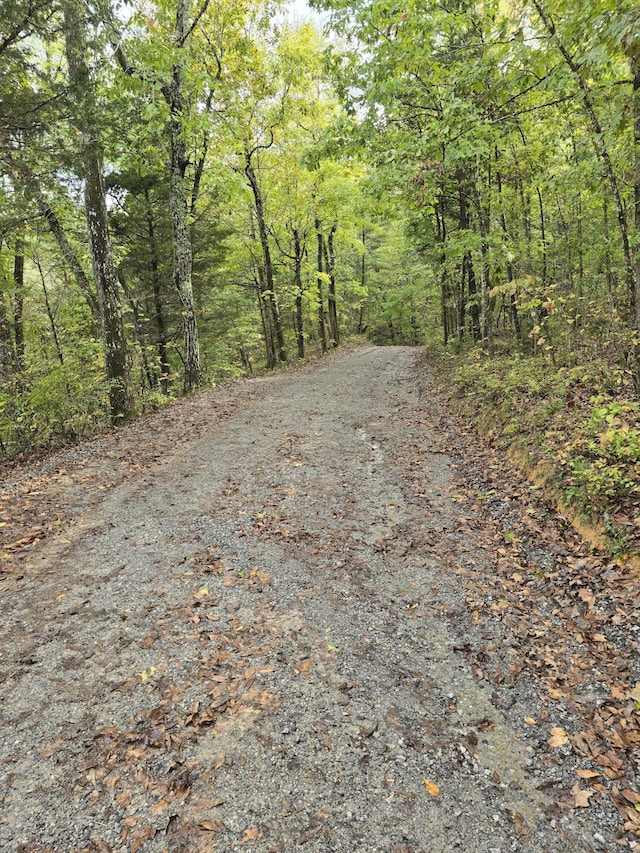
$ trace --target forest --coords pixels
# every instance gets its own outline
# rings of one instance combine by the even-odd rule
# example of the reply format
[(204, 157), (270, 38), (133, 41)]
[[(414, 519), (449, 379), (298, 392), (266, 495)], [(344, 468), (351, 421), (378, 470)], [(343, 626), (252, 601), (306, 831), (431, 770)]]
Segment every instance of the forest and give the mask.
[(613, 545), (624, 556), (640, 536), (640, 10), (635, 0), (402, 1), (313, 0), (313, 17), (264, 0), (15, 0), (0, 9), (0, 447), (3, 456), (80, 439), (200, 387), (315, 356), (358, 338), (381, 344), (425, 345), (442, 390), (494, 441), (524, 455), (560, 488), (562, 500), (599, 516)]

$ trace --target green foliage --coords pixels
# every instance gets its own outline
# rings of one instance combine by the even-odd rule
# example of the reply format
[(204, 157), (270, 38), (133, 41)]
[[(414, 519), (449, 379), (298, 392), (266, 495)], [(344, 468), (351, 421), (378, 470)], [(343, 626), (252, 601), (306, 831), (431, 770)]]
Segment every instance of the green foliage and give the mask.
[(592, 410), (589, 418), (562, 451), (560, 458), (561, 464), (569, 471), (567, 493), (569, 499), (577, 499), (597, 512), (605, 512), (617, 504), (640, 496), (640, 404), (631, 401), (621, 402), (595, 397), (592, 401)]
[(64, 364), (51, 365), (45, 370), (30, 370), (30, 386), (21, 394), (0, 392), (0, 438), (5, 452), (25, 451), (33, 447), (76, 440), (82, 437), (94, 434), (108, 425), (108, 391), (103, 373), (100, 343), (94, 342), (84, 344), (72, 357), (70, 353)]
[[(617, 554), (640, 550), (640, 537), (631, 535), (640, 506), (640, 404), (628, 396), (629, 385), (622, 370), (610, 368), (604, 360), (593, 358), (588, 364), (559, 367), (531, 355), (486, 357), (477, 349), (467, 346), (454, 353), (451, 348), (430, 347), (431, 357), (451, 401), (496, 445), (508, 452), (545, 486), (552, 497), (603, 530), (613, 552)], [(593, 388), (602, 389), (598, 395), (591, 394)]]

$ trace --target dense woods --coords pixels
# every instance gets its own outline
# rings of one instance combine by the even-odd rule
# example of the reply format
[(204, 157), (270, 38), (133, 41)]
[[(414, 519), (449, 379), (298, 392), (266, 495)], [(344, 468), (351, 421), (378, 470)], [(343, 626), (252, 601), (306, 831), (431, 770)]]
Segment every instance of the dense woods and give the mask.
[[(350, 145), (350, 125), (323, 57), (326, 42), (311, 24), (289, 24), (284, 7), (264, 2), (68, 2), (60, 0), (21, 0), (1, 10), (1, 148), (0, 440), (3, 453), (83, 435), (203, 384), (266, 367), (270, 368), (337, 346), (343, 336), (403, 322), (385, 314), (384, 304), (407, 288), (404, 257), (418, 258), (405, 242), (394, 211), (367, 192), (368, 173), (363, 148)], [(426, 303), (426, 292), (410, 310), (416, 314)]]
[(637, 397), (640, 390), (640, 11), (633, 0), (551, 0), (508, 3), (315, 1), (326, 31), (297, 19), (284, 3), (216, 0), (120, 1), (15, 0), (0, 11), (0, 163), (0, 437), (2, 453), (80, 436), (202, 385), (325, 352), (356, 334), (378, 343), (443, 342), (458, 357), (451, 378), (461, 392), (474, 387), (499, 402), (510, 385), (526, 400), (551, 394), (542, 420), (592, 398), (586, 430), (567, 461), (569, 487), (614, 499), (617, 492), (635, 493), (638, 460)]
[(600, 522), (621, 556), (640, 544), (640, 350), (640, 11), (636, 2), (538, 0), (523, 2), (354, 3), (331, 0), (322, 3), (345, 46), (332, 50), (333, 69), (348, 108), (357, 119), (356, 131), (379, 196), (396, 199), (406, 218), (406, 234), (425, 267), (412, 278), (427, 295), (431, 311), (425, 339), (447, 345), (436, 353), (442, 385), (482, 430), (507, 449), (514, 450), (552, 486), (556, 496)]

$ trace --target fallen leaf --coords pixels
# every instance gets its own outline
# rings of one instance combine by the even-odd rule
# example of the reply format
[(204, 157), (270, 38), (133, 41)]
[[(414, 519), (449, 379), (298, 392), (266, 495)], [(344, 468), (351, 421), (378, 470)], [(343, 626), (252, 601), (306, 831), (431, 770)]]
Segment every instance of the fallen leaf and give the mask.
[(589, 798), (594, 795), (594, 791), (589, 791), (581, 788), (578, 782), (572, 787), (571, 792), (574, 798), (574, 808), (583, 807), (589, 807)]
[(244, 843), (254, 840), (258, 839), (261, 835), (259, 828), (254, 826), (246, 830), (241, 840), (243, 844)]
[(640, 703), (640, 684), (639, 682), (632, 690), (627, 693), (628, 697), (638, 703)]
[(595, 595), (589, 589), (581, 588), (578, 592), (579, 598), (590, 606), (594, 605), (595, 599)]
[(575, 772), (581, 778), (586, 779), (590, 779), (599, 777), (601, 775), (598, 771), (580, 769)]
[(629, 802), (633, 804), (637, 807), (640, 803), (640, 794), (632, 790), (625, 790), (621, 792), (623, 797)]
[(198, 827), (203, 830), (208, 831), (214, 832), (218, 832), (226, 830), (226, 827), (222, 820), (216, 818), (212, 820), (207, 819), (202, 821), (198, 823)]
[(152, 676), (156, 673), (157, 669), (155, 666), (151, 666), (148, 670), (143, 670), (138, 673), (142, 682), (147, 682), (148, 678)]
[(533, 726), (537, 725), (537, 723), (535, 719), (531, 717), (524, 717), (524, 722), (531, 726)]
[(558, 727), (554, 727), (550, 731), (551, 736), (548, 741), (548, 743), (552, 748), (556, 748), (568, 743), (569, 739), (568, 735), (564, 729)]
[(426, 789), (431, 796), (435, 797), (439, 796), (440, 792), (440, 788), (435, 784), (431, 782), (425, 778), (423, 782)]

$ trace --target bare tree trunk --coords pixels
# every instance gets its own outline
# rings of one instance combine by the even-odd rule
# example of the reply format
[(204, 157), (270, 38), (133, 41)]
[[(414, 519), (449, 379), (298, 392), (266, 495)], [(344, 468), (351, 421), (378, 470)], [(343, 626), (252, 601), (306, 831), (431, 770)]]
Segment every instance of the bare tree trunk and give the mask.
[(615, 295), (615, 277), (612, 265), (610, 242), (610, 237), (608, 211), (608, 199), (606, 194), (602, 198), (603, 206), (603, 223), (604, 245), (604, 252), (603, 259), (605, 270), (605, 284), (610, 306), (618, 310), (617, 301)]
[(517, 155), (516, 147), (512, 144), (511, 148), (514, 161), (516, 168), (516, 186), (520, 202), (522, 221), (522, 226), (524, 235), (526, 251), (527, 266), (526, 270), (529, 275), (533, 275), (533, 264), (532, 241), (530, 214), (530, 200), (529, 195), (525, 193), (522, 173)]
[(439, 260), (440, 264), (440, 277), (441, 319), (443, 335), (443, 342), (446, 347), (448, 343), (451, 332), (449, 322), (448, 303), (448, 294), (446, 268), (446, 250), (445, 246), (446, 238), (446, 225), (444, 207), (444, 202), (441, 197), (439, 201), (435, 206), (434, 210), (438, 243), (441, 247)]
[(65, 46), (70, 84), (77, 101), (76, 124), (82, 136), (82, 155), (84, 170), (84, 198), (93, 270), (96, 283), (105, 355), (105, 365), (109, 388), (110, 412), (113, 421), (130, 416), (134, 409), (130, 378), (130, 367), (115, 268), (112, 255), (107, 218), (101, 144), (97, 128), (95, 100), (86, 59), (87, 48), (83, 8), (74, 0), (63, 0)]

